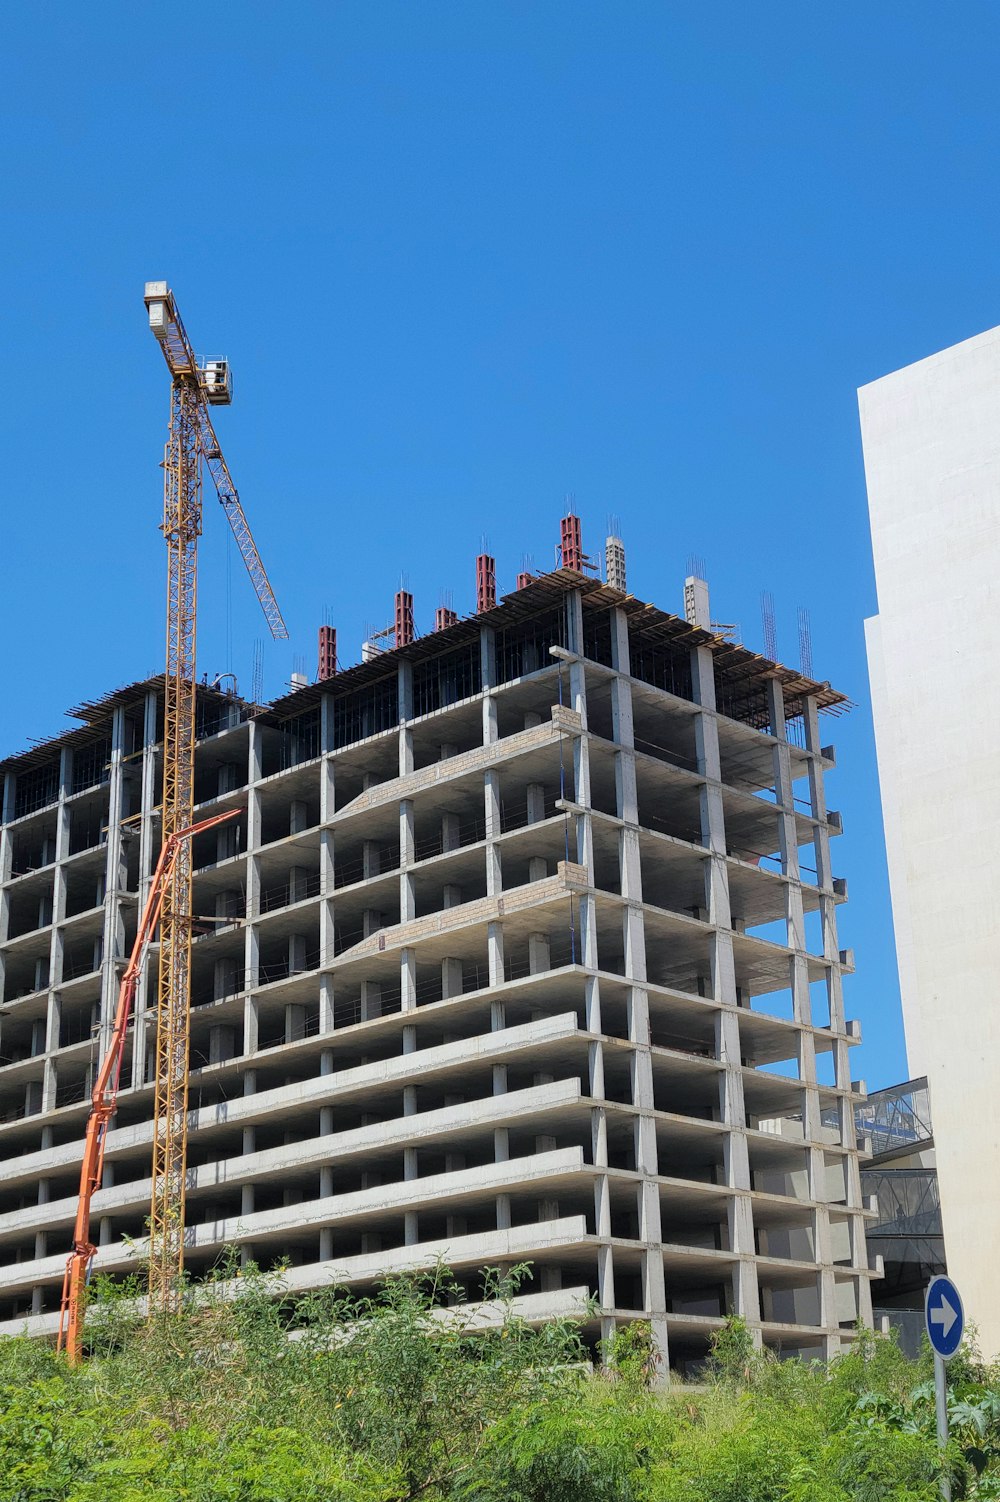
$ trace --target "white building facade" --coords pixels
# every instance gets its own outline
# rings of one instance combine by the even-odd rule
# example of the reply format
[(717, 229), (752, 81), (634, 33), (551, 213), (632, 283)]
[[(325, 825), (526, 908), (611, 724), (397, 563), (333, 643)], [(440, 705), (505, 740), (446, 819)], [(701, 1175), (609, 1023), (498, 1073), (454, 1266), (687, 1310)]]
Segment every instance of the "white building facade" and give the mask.
[(1000, 1238), (1000, 1196), (995, 1192), (1000, 1158), (1000, 672), (1000, 327), (864, 386), (859, 395), (879, 610), (865, 625), (909, 1070), (930, 1082), (946, 1254), (986, 1354), (1000, 1352), (1000, 1282), (992, 1256)]

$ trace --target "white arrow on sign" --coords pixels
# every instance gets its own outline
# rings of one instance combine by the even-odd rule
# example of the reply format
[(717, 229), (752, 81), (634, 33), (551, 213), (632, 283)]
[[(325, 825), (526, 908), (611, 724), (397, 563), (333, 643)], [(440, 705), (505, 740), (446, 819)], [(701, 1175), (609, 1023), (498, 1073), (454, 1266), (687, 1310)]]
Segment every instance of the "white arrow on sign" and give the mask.
[(931, 1323), (941, 1325), (943, 1337), (947, 1338), (953, 1325), (958, 1318), (958, 1312), (948, 1300), (946, 1296), (942, 1293), (940, 1307), (932, 1308), (929, 1315)]

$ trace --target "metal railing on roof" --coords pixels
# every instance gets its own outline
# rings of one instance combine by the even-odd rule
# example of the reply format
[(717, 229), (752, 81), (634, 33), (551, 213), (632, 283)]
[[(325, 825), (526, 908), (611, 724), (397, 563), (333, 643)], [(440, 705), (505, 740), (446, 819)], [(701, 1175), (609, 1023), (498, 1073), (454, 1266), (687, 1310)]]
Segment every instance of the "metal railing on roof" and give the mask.
[(932, 1140), (933, 1132), (929, 1093), (926, 1078), (919, 1078), (871, 1094), (856, 1107), (856, 1123), (859, 1132), (871, 1138), (872, 1151), (875, 1156), (909, 1149), (917, 1151)]

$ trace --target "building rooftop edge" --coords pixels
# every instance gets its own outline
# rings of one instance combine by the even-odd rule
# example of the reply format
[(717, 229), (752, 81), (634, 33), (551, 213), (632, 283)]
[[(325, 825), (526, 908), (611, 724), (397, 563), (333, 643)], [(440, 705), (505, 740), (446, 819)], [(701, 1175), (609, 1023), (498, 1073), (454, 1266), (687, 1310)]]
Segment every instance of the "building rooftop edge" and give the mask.
[[(631, 623), (671, 642), (709, 646), (722, 670), (744, 679), (778, 678), (787, 696), (813, 696), (821, 710), (835, 713), (848, 711), (853, 703), (828, 683), (817, 681), (714, 632), (577, 571), (560, 567), (503, 596), (492, 609), (463, 617), (455, 623), (415, 638), (411, 643), (381, 651), (377, 657), (338, 671), (334, 677), (299, 686), (263, 705), (201, 683), (198, 693), (238, 702), (249, 711), (249, 717), (273, 724), (311, 707), (330, 691), (350, 691), (383, 678), (402, 660), (417, 662), (474, 640), (482, 625), (498, 628), (511, 625), (559, 602), (566, 594), (579, 589), (587, 609), (620, 607)], [(153, 689), (162, 690), (165, 675), (160, 673), (122, 685), (94, 699), (83, 701), (67, 711), (67, 716), (84, 722), (0, 759), (0, 772), (25, 770), (46, 760), (54, 749), (90, 743), (106, 732), (111, 711)]]
[(946, 363), (976, 346), (1000, 342), (1000, 324), (921, 356), (860, 385), (857, 389), (859, 397), (877, 387), (881, 387), (920, 368)]

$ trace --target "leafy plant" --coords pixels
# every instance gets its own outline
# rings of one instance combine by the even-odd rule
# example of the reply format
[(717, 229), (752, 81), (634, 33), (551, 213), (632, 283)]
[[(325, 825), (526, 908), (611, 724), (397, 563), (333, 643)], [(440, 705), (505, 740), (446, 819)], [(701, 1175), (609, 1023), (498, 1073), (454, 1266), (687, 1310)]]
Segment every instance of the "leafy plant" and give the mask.
[[(851, 1350), (828, 1366), (759, 1351), (744, 1321), (728, 1320), (714, 1339), (705, 1383), (661, 1388), (663, 1368), (647, 1322), (621, 1327), (603, 1351), (604, 1367), (595, 1369), (578, 1324), (554, 1321), (534, 1326), (518, 1317), (514, 1300), (528, 1268), (482, 1273), (482, 1302), (466, 1304), (464, 1289), (446, 1267), (391, 1280), (371, 1299), (333, 1288), (293, 1299), (282, 1269), (241, 1268), (230, 1252), (207, 1283), (186, 1289), (182, 1310), (148, 1321), (139, 1317), (138, 1286), (96, 1282), (87, 1328), (91, 1358), (77, 1371), (35, 1341), (0, 1340), (0, 1502), (937, 1502), (940, 1468), (929, 1360), (908, 1361), (893, 1341), (859, 1329)], [(1000, 1374), (972, 1349), (949, 1367), (951, 1443), (945, 1460), (956, 1500), (1000, 1498)]]

